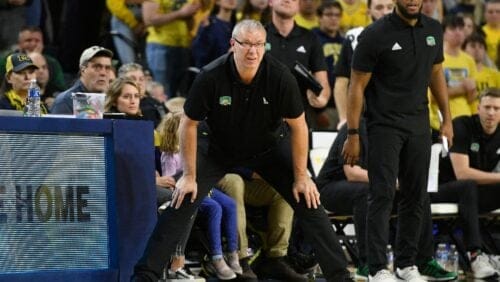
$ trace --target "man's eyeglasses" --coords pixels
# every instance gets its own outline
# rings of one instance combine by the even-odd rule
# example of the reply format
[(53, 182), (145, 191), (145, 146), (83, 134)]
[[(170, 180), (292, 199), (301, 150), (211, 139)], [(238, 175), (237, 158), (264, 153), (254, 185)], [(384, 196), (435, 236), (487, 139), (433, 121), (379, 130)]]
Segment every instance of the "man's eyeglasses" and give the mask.
[(245, 49), (249, 50), (250, 49), (253, 47), (255, 47), (257, 49), (262, 48), (264, 47), (266, 43), (264, 42), (259, 43), (241, 42), (235, 38), (233, 38), (235, 41)]

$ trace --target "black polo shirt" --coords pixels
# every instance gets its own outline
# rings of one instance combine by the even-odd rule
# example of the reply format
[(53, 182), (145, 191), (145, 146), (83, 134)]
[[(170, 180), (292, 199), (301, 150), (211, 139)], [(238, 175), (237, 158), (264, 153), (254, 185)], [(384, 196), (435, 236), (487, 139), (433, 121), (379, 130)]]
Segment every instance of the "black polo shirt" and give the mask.
[(406, 131), (413, 134), (423, 134), (429, 131), (429, 121), (427, 91), (429, 85), (431, 72), (433, 65), (441, 63), (444, 59), (443, 54), (443, 39), (441, 25), (436, 21), (424, 15), (420, 16), (415, 26), (410, 26), (400, 18), (394, 11), (368, 26), (358, 37), (358, 43), (353, 56), (352, 69), (359, 71), (372, 73), (372, 77), (365, 90), (365, 96), (367, 107), (365, 112), (368, 128), (375, 125), (388, 126)]
[[(485, 134), (480, 122), (479, 116), (477, 114), (472, 116), (462, 116), (458, 117), (453, 120), (453, 126), (454, 132), (453, 145), (450, 149), (450, 152), (468, 155), (470, 167), (487, 172), (492, 172), (500, 161), (500, 127), (491, 135)], [(441, 161), (440, 168), (440, 181), (445, 183), (456, 179), (449, 156)]]
[[(313, 73), (319, 71), (327, 71), (327, 67), (324, 56), (321, 44), (315, 34), (308, 30), (295, 24), (294, 27), (287, 37), (283, 37), (278, 31), (272, 22), (266, 26), (267, 33), (266, 44), (266, 51), (281, 62), (293, 70), (296, 61), (301, 63)], [(299, 78), (298, 81), (300, 90), (305, 99), (307, 87)]]
[(220, 57), (208, 65), (204, 67), (193, 83), (184, 108), (186, 115), (191, 119), (200, 121), (205, 120), (209, 131), (210, 151), (218, 156), (232, 160), (244, 160), (264, 152), (276, 145), (284, 123), (283, 118), (296, 118), (303, 113), (303, 107), (297, 83), (288, 68), (266, 53), (256, 75), (250, 84), (245, 84), (241, 81), (234, 62), (233, 54), (229, 53)]
[[(320, 191), (324, 186), (333, 181), (347, 180), (343, 167), (344, 165), (344, 159), (342, 153), (344, 144), (347, 138), (347, 126), (345, 123), (339, 131), (337, 136), (329, 151), (328, 156), (323, 165), (316, 179), (316, 183)], [(367, 170), (368, 145), (366, 127), (363, 119), (360, 124), (360, 134), (359, 134), (361, 145), (360, 159), (357, 165)]]

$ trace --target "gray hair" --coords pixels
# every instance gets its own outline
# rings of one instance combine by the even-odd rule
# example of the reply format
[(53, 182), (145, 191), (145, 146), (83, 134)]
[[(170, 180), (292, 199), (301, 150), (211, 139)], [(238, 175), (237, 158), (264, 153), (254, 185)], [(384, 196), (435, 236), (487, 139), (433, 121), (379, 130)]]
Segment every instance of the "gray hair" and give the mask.
[(143, 71), (143, 67), (139, 64), (135, 63), (128, 63), (121, 66), (118, 71), (118, 77), (124, 77), (128, 72), (132, 71), (136, 71), (138, 70)]
[(244, 32), (253, 31), (260, 31), (266, 34), (266, 31), (263, 25), (258, 21), (253, 20), (249, 19), (245, 19), (236, 24), (232, 32), (232, 38), (236, 38)]
[(150, 93), (151, 93), (152, 90), (157, 87), (162, 87), (164, 86), (160, 83), (156, 81), (151, 81), (147, 83), (146, 88), (147, 92)]

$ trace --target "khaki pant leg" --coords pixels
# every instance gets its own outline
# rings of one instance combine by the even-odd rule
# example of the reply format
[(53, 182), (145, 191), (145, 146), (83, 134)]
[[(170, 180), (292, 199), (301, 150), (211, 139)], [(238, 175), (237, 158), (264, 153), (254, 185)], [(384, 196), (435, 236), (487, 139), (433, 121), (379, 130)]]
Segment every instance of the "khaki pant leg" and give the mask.
[(247, 205), (255, 206), (259, 207), (264, 206), (269, 206), (268, 217), (268, 228), (266, 236), (266, 241), (267, 250), (265, 250), (268, 257), (281, 257), (287, 255), (288, 244), (292, 228), (293, 210), (287, 202), (282, 198), (280, 194), (273, 189), (272, 186), (263, 180), (259, 179), (255, 179), (251, 181), (245, 181), (245, 191), (244, 200)]

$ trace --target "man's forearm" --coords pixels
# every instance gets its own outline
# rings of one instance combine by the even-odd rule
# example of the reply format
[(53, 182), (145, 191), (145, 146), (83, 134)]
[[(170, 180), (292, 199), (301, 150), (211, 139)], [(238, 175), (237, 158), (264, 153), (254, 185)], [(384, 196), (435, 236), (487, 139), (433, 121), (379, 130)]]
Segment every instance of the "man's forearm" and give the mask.
[(290, 125), (291, 131), (291, 145), (293, 165), (293, 169), (295, 180), (303, 178), (308, 176), (307, 171), (308, 144), (308, 130), (303, 113), (299, 118), (295, 119), (287, 119), (288, 124)]
[(188, 176), (196, 177), (196, 163), (197, 141), (197, 122), (191, 120), (185, 116), (181, 119), (180, 130), (180, 148), (181, 156), (183, 164), (183, 175)]

